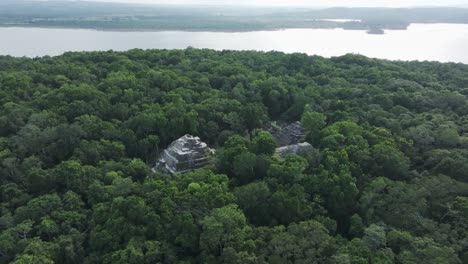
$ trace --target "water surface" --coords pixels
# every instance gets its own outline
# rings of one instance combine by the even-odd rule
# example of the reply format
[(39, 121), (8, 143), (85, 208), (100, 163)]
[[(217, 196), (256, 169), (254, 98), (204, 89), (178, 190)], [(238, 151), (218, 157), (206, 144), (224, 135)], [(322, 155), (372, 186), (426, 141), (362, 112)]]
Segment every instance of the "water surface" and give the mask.
[(266, 51), (275, 50), (289, 53), (296, 52), (319, 55), (327, 57), (342, 55), (348, 53), (357, 53), (371, 57), (395, 60), (432, 60), (445, 62), (449, 61), (468, 63), (468, 25), (456, 24), (413, 24), (406, 30), (388, 30), (385, 35), (371, 35), (363, 31), (356, 31), (337, 29), (291, 29), (275, 31), (260, 31), (235, 33), (213, 32), (191, 32), (173, 31), (151, 32), (123, 32), (74, 29), (26, 28), (0, 28), (0, 54), (5, 55), (34, 57), (48, 55), (59, 55), (67, 51), (80, 51), (113, 50), (122, 51), (135, 48), (148, 49), (183, 49), (189, 46), (199, 48)]

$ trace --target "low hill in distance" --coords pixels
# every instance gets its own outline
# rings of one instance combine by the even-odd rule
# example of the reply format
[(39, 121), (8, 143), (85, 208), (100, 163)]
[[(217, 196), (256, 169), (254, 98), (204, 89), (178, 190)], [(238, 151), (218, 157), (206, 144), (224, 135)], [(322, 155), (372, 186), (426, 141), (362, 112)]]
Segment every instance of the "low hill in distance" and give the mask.
[(292, 28), (342, 28), (352, 30), (368, 30), (372, 32), (388, 29), (406, 29), (410, 23), (468, 23), (468, 9), (443, 7), (425, 8), (335, 8), (321, 9), (264, 7), (260, 8), (250, 7), (183, 6), (119, 4), (75, 1), (70, 2), (56, 1), (0, 1), (0, 26), (45, 27), (74, 28), (83, 28), (103, 30), (148, 31), (178, 30), (189, 31), (219, 31), (232, 32), (266, 30), (274, 30)]

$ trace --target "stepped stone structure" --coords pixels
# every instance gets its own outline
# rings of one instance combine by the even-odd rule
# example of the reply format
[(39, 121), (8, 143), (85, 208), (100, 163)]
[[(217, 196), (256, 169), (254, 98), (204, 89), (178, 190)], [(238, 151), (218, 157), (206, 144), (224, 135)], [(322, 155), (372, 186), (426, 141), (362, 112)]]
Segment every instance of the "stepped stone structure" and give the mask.
[(304, 143), (300, 143), (277, 148), (275, 152), (275, 153), (281, 157), (284, 157), (288, 155), (289, 154), (295, 154), (299, 155), (304, 154), (313, 149), (313, 146), (310, 144), (306, 142), (302, 142)]
[(269, 124), (264, 127), (264, 129), (272, 134), (276, 142), (280, 147), (297, 144), (303, 142), (304, 142), (306, 135), (305, 131), (301, 124), (302, 123), (298, 121), (291, 124), (289, 124), (282, 122), (274, 122)]
[(169, 147), (163, 151), (156, 166), (152, 169), (155, 171), (172, 174), (197, 169), (205, 166), (211, 162), (211, 159), (214, 153), (214, 150), (209, 148), (206, 143), (202, 142), (199, 137), (195, 137), (190, 135), (186, 135), (171, 143)]

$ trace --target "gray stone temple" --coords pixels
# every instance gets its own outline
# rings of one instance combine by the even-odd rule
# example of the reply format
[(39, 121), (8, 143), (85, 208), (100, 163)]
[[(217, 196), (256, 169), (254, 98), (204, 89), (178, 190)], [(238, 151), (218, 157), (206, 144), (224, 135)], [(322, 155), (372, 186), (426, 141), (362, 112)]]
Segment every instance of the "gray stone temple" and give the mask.
[(287, 156), (289, 154), (303, 155), (312, 150), (313, 150), (313, 146), (306, 142), (302, 142), (304, 143), (300, 143), (276, 148), (275, 152), (278, 156), (283, 157)]
[(299, 121), (289, 124), (284, 122), (278, 121), (280, 122), (273, 122), (266, 125), (263, 129), (269, 132), (273, 137), (279, 147), (275, 149), (275, 154), (283, 158), (289, 154), (303, 155), (312, 150), (313, 146), (305, 141), (306, 136), (306, 132), (302, 125)]
[(192, 170), (202, 168), (210, 163), (214, 153), (214, 150), (208, 147), (206, 143), (202, 142), (199, 137), (195, 137), (190, 135), (186, 135), (171, 143), (168, 148), (163, 151), (156, 165), (152, 170), (154, 171), (173, 174)]
[(279, 147), (297, 144), (305, 141), (306, 134), (304, 129), (301, 124), (302, 123), (298, 121), (293, 123), (289, 124), (282, 122), (276, 122), (270, 123), (264, 127), (264, 131), (265, 130), (271, 133)]

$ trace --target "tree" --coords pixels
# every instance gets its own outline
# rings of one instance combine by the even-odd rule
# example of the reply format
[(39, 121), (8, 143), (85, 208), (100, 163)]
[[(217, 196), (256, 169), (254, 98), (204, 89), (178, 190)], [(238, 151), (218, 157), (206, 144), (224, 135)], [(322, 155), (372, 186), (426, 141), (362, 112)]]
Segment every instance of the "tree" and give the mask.
[(94, 165), (98, 164), (101, 160), (120, 160), (124, 155), (125, 147), (122, 143), (118, 142), (114, 142), (106, 140), (94, 141), (90, 141), (82, 140), (78, 149), (75, 150), (75, 156), (84, 164)]
[(312, 207), (314, 205), (307, 200), (307, 195), (304, 190), (302, 186), (296, 184), (285, 190), (279, 190), (273, 193), (272, 194), (268, 204), (269, 204), (270, 213), (272, 217), (271, 222), (272, 225), (286, 225), (291, 223), (305, 220), (310, 218), (313, 212)]
[(255, 168), (257, 164), (257, 159), (256, 155), (249, 152), (245, 152), (236, 156), (235, 157), (233, 161), (233, 173), (238, 184), (245, 184), (251, 182), (255, 179), (256, 175), (255, 174)]
[(84, 193), (89, 185), (91, 180), (86, 174), (85, 168), (77, 161), (71, 160), (63, 162), (57, 166), (53, 170), (53, 175), (54, 179), (58, 185), (61, 190), (72, 190), (78, 193)]
[(311, 142), (312, 144), (317, 145), (319, 144), (320, 136), (320, 131), (325, 127), (326, 123), (326, 118), (322, 113), (314, 112), (304, 112), (301, 119), (301, 123), (304, 128), (307, 132), (307, 137)]
[(47, 217), (44, 217), (40, 223), (38, 228), (41, 235), (45, 237), (50, 241), (51, 241), (53, 236), (57, 234), (59, 230), (58, 226), (51, 218), (46, 216)]
[(308, 165), (306, 160), (300, 156), (294, 155), (287, 155), (284, 160), (279, 161), (275, 163), (271, 164), (270, 168), (268, 172), (268, 177), (273, 179), (283, 184), (293, 184), (299, 182), (304, 176), (303, 172), (304, 172)]
[[(36, 221), (45, 216), (51, 214), (54, 210), (58, 210), (62, 206), (62, 202), (60, 198), (57, 194), (50, 194), (46, 195), (40, 196), (29, 201), (26, 206), (23, 206), (16, 209), (15, 214), (15, 221), (20, 222), (29, 223), (30, 220)], [(28, 232), (24, 233), (27, 234)]]
[(155, 163), (159, 151), (159, 147), (160, 141), (159, 137), (155, 135), (150, 135), (146, 138), (142, 139), (138, 141), (139, 156), (143, 159), (148, 163)]
[(440, 128), (436, 131), (437, 136), (436, 139), (436, 143), (444, 147), (454, 147), (461, 142), (460, 141), (460, 140), (458, 132), (456, 128), (444, 127)]
[(351, 217), (350, 222), (350, 226), (349, 235), (352, 237), (362, 237), (363, 233), (364, 235), (364, 230), (365, 226), (364, 226), (362, 218), (357, 214), (355, 214)]
[(249, 184), (239, 187), (234, 190), (234, 193), (236, 197), (237, 203), (252, 224), (262, 226), (266, 226), (270, 224), (272, 220), (271, 211), (270, 207), (268, 206), (270, 203), (270, 198), (272, 194), (267, 184), (263, 182), (254, 182)]
[(233, 163), (235, 158), (240, 154), (248, 152), (249, 142), (248, 140), (240, 136), (236, 135), (229, 138), (225, 143), (221, 152), (218, 156), (217, 164), (221, 172), (228, 173), (233, 175)]
[(371, 151), (375, 163), (374, 170), (377, 175), (381, 175), (395, 180), (404, 179), (407, 177), (410, 163), (410, 160), (400, 151), (396, 148), (388, 144), (384, 143), (381, 143), (374, 146)]
[(128, 174), (135, 180), (142, 180), (146, 177), (148, 176), (150, 170), (149, 168), (142, 160), (138, 159), (132, 159), (128, 165)]
[(385, 247), (387, 242), (386, 237), (386, 233), (384, 227), (373, 224), (372, 224), (364, 230), (364, 236), (362, 240), (365, 245), (373, 252), (380, 248)]
[(225, 249), (231, 248), (239, 252), (245, 250), (245, 242), (248, 241), (251, 235), (251, 228), (247, 225), (247, 221), (241, 210), (240, 211), (236, 205), (228, 205), (219, 209), (215, 209), (201, 221), (202, 228), (203, 230), (200, 236), (200, 246), (203, 254), (207, 257), (211, 256), (216, 257), (223, 255)]
[(33, 238), (28, 244), (22, 253), (19, 257), (15, 259), (14, 263), (24, 264), (31, 263), (50, 264), (54, 263), (57, 258), (58, 249), (59, 249), (58, 245), (50, 242), (44, 242), (37, 238)]
[(274, 154), (277, 145), (273, 137), (270, 133), (265, 131), (260, 131), (262, 132), (257, 133), (252, 140), (252, 152), (258, 155), (264, 154), (270, 156)]
[(243, 121), (242, 123), (245, 124), (246, 127), (248, 131), (252, 131), (253, 129), (261, 127), (263, 124), (267, 119), (267, 117), (264, 106), (260, 104), (248, 104), (243, 107), (241, 114)]
[(268, 263), (320, 263), (329, 259), (336, 249), (337, 241), (329, 235), (328, 230), (319, 222), (312, 220), (290, 224), (286, 230), (282, 227), (277, 227), (271, 239), (262, 253), (266, 255)]
[(397, 230), (391, 230), (387, 235), (387, 244), (392, 250), (394, 253), (398, 254), (404, 250), (408, 250), (412, 248), (413, 247), (413, 243), (414, 237), (408, 232), (402, 231), (395, 229)]
[(117, 251), (112, 254), (112, 261), (109, 263), (128, 264), (139, 264), (144, 263), (145, 257), (145, 255), (142, 249), (140, 244), (136, 241), (135, 240), (131, 240), (128, 244), (125, 249)]
[(371, 181), (362, 194), (359, 200), (359, 206), (365, 217), (367, 223), (377, 223), (383, 220), (388, 225), (398, 228), (412, 230), (418, 230), (429, 222), (424, 217), (425, 213), (428, 209), (424, 191), (419, 187), (400, 182), (396, 182), (383, 177), (379, 177)]

